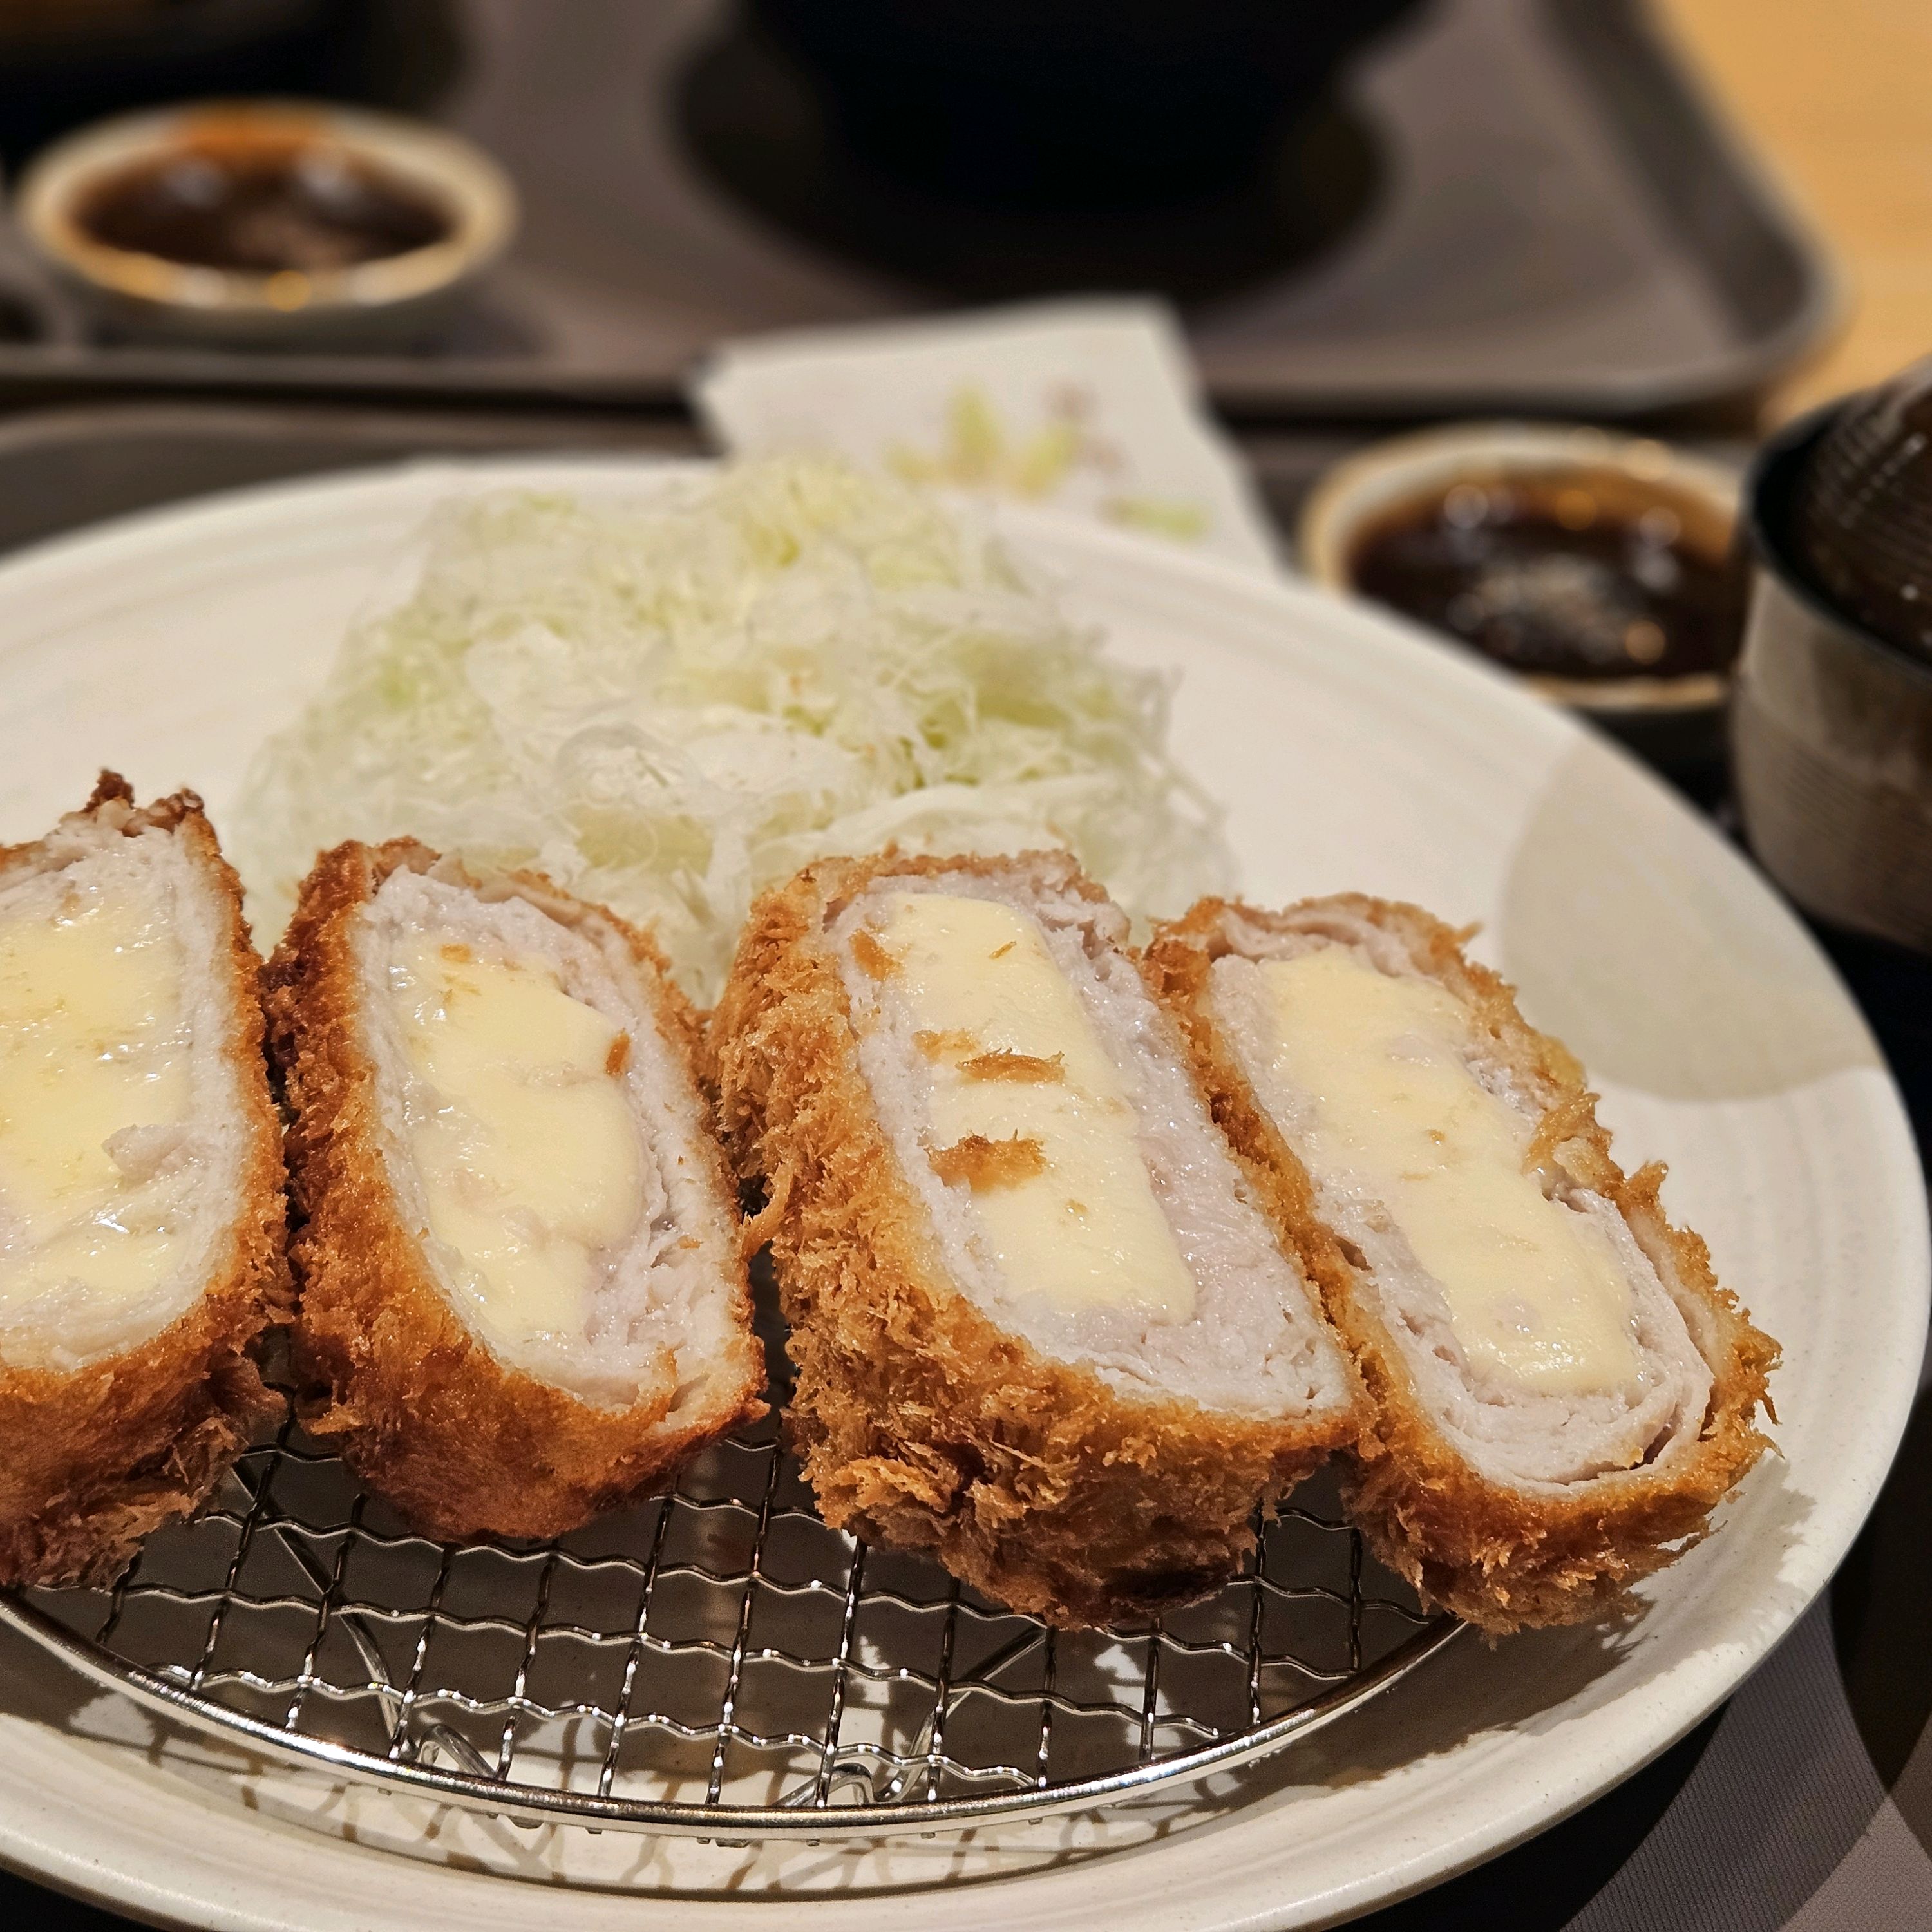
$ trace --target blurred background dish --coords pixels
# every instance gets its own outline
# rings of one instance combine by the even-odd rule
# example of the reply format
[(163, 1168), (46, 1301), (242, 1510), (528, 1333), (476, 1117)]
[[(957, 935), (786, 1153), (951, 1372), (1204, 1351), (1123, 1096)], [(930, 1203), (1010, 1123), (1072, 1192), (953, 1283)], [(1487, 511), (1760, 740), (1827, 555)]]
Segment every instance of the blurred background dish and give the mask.
[(1298, 546), (1303, 566), (1326, 588), (1382, 603), (1514, 674), (1541, 695), (1578, 710), (1660, 764), (1676, 765), (1714, 755), (1743, 616), (1743, 574), (1732, 554), (1738, 484), (1730, 470), (1661, 442), (1579, 426), (1497, 423), (1447, 426), (1371, 445), (1325, 475), (1301, 511)]
[(113, 326), (127, 332), (232, 345), (266, 346), (370, 340), (406, 343), (430, 332), (465, 286), (504, 250), (517, 224), (516, 192), (501, 170), (476, 146), (444, 130), (393, 116), (296, 102), (211, 102), (110, 119), (59, 142), (38, 156), (19, 187), (17, 218), (33, 246)]
[(1919, 662), (1932, 665), (1932, 360), (1915, 364), (1890, 382), (1848, 399), (1834, 416), (1804, 463), (1792, 512), (1792, 537), (1805, 565), (1840, 607), (1856, 620)]
[(1341, 66), (1420, 0), (1201, 0), (1181, 8), (1162, 0), (745, 0), (746, 14), (802, 65), (827, 101), (840, 133), (855, 152), (888, 172), (966, 202), (1103, 210), (1182, 201), (1222, 187), (1254, 166), (1268, 139), (1328, 92)]
[(1889, 384), (1810, 412), (1766, 445), (1749, 485), (1749, 523), (1755, 565), (1751, 603), (1732, 723), (1734, 778), (1744, 830), (1757, 860), (1806, 911), (1837, 926), (1932, 953), (1932, 495), (1924, 454), (1932, 432), (1932, 364), (1921, 364)]

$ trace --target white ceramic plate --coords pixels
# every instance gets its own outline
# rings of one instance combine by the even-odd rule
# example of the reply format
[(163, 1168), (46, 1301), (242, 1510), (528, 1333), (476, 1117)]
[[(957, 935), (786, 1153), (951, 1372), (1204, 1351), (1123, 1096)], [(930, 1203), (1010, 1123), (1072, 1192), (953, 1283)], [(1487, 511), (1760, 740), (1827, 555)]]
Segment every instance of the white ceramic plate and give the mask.
[[(160, 1728), (118, 1698), (92, 1691), (14, 1636), (0, 1640), (0, 1852), (57, 1883), (159, 1920), (255, 1928), (634, 1927), (644, 1894), (657, 1923), (696, 1929), (752, 1924), (782, 1896), (787, 1925), (1250, 1929), (1331, 1924), (1468, 1865), (1582, 1804), (1681, 1736), (1763, 1658), (1831, 1574), (1872, 1501), (1904, 1424), (1925, 1327), (1928, 1265), (1923, 1184), (1898, 1100), (1862, 1024), (1811, 942), (1746, 866), (1660, 786), (1603, 746), (1471, 662), (1363, 609), (1086, 526), (1029, 516), (1012, 529), (1132, 659), (1181, 670), (1174, 729), (1178, 752), (1228, 802), (1247, 892), (1264, 902), (1346, 886), (1409, 898), (1485, 928), (1476, 949), (1519, 982), (1531, 1017), (1564, 1036), (1592, 1068), (1623, 1154), (1670, 1161), (1669, 1204), (1708, 1237), (1720, 1270), (1786, 1348), (1776, 1390), (1783, 1456), (1756, 1470), (1720, 1533), (1654, 1584), (1649, 1613), (1627, 1632), (1568, 1631), (1454, 1646), (1390, 1697), (1263, 1768), (1169, 1804), (952, 1842), (766, 1851), (513, 1828), (324, 1786)], [(412, 469), (233, 496), (68, 539), (0, 568), (0, 838), (34, 836), (112, 764), (144, 794), (190, 782), (222, 820), (253, 747), (318, 682), (350, 616), (409, 580), (410, 532), (436, 499), (506, 482), (606, 491), (650, 486), (642, 467), (528, 464)]]

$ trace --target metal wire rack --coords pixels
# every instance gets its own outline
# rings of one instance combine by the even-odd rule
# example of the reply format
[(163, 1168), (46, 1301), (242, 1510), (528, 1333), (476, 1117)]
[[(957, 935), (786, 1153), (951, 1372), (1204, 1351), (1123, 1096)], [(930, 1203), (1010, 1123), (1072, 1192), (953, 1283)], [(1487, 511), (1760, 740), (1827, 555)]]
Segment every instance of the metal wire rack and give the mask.
[(1276, 1749), (1376, 1695), (1443, 1644), (1458, 1626), (1425, 1616), (1312, 1484), (1265, 1532), (1254, 1562), (1218, 1595), (1141, 1634), (1057, 1632), (977, 1597), (926, 1560), (862, 1544), (825, 1526), (770, 1419), (716, 1446), (686, 1469), (674, 1492), (553, 1543), (441, 1546), (411, 1534), (292, 1423), (243, 1455), (211, 1509), (154, 1536), (110, 1588), (0, 1594), (0, 1611), (102, 1683), (277, 1759), (530, 1824), (559, 1822), (737, 1841), (922, 1833), (1094, 1807), (1196, 1779)]

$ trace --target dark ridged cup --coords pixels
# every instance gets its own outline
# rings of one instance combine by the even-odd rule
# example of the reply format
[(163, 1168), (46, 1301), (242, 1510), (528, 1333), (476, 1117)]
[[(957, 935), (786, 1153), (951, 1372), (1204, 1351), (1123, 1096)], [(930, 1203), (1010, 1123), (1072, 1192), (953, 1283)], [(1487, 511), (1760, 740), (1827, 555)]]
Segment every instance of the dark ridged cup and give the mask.
[(1868, 398), (1850, 398), (1790, 424), (1762, 452), (1746, 488), (1746, 521), (1754, 554), (1753, 589), (1743, 651), (1736, 670), (1731, 727), (1735, 786), (1748, 836), (1757, 860), (1802, 908), (1828, 923), (1932, 953), (1932, 658), (1903, 649), (1849, 611), (1826, 588), (1807, 555), (1800, 521), (1815, 454), (1851, 412), (1868, 407)]

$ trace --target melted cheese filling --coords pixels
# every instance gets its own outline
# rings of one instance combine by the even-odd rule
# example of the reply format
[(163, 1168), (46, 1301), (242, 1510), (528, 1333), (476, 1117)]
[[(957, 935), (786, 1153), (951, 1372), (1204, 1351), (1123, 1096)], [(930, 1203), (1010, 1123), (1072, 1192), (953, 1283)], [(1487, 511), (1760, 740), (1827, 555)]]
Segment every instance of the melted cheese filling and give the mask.
[(157, 1287), (177, 1266), (188, 1219), (184, 1187), (168, 1164), (184, 1144), (193, 1100), (181, 946), (158, 907), (147, 895), (74, 884), (51, 920), (20, 917), (0, 928), (0, 1312), (10, 1312), (53, 1291), (132, 1300)]
[(932, 1072), (929, 1148), (940, 1174), (968, 1181), (984, 1240), (1016, 1294), (1037, 1294), (1064, 1308), (1102, 1303), (1130, 1308), (1157, 1322), (1186, 1322), (1193, 1312), (1196, 1284), (1150, 1186), (1132, 1099), (1074, 989), (1052, 959), (1038, 926), (1008, 904), (928, 892), (892, 895), (877, 936), (896, 994), (904, 1000)]
[(1480, 1084), (1467, 1062), (1471, 1043), (1466, 1009), (1444, 989), (1420, 980), (1389, 976), (1340, 947), (1331, 946), (1261, 966), (1276, 1028), (1275, 1074), (1312, 1099), (1312, 1120), (1299, 1152), (1321, 1182), (1379, 1202), (1443, 1294), (1455, 1338), (1472, 1360), (1539, 1391), (1581, 1394), (1630, 1382), (1639, 1372), (1630, 1287), (1600, 1225), (1548, 1197), (1522, 1166), (1526, 1136), (1516, 1114)]
[(644, 1209), (644, 1148), (622, 1080), (630, 1043), (620, 1027), (563, 990), (553, 968), (544, 962), (478, 959), (467, 947), (426, 938), (400, 946), (389, 966), (390, 988), (409, 1064), (431, 1098), (411, 1124), (408, 1139), (430, 1234), (460, 1259), (463, 1286), (482, 1328), (497, 1342), (513, 1346), (546, 1336), (581, 1338), (607, 1256), (634, 1234)]

